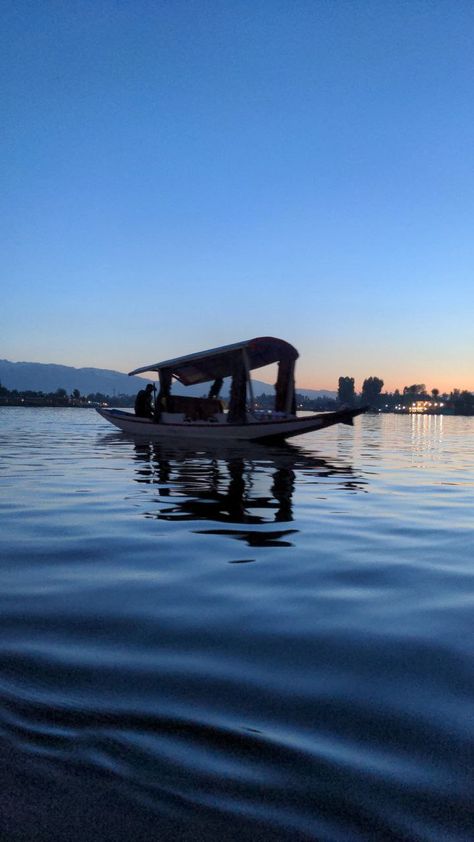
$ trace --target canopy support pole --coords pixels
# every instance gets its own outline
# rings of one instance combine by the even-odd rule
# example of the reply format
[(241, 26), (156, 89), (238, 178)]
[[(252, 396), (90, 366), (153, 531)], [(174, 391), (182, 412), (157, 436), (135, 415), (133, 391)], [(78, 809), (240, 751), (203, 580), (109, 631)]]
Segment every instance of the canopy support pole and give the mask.
[(286, 394), (285, 399), (285, 411), (287, 414), (296, 412), (295, 399), (295, 381), (294, 377), (295, 371), (295, 361), (294, 359), (290, 361), (288, 373), (288, 381)]
[(243, 357), (245, 368), (248, 387), (250, 407), (251, 411), (254, 409), (255, 403), (252, 383), (250, 373), (250, 366), (248, 357), (245, 347), (243, 350)]

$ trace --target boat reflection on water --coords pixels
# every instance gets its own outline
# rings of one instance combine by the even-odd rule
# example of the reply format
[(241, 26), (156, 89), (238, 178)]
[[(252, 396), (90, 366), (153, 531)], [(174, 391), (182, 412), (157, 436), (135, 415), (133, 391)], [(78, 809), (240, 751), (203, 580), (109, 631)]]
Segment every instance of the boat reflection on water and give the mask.
[(208, 521), (219, 524), (252, 526), (247, 530), (214, 528), (192, 530), (198, 534), (227, 535), (246, 542), (250, 546), (292, 546), (288, 538), (298, 530), (290, 528), (282, 530), (262, 529), (264, 525), (292, 523), (293, 519), (293, 497), (296, 483), (323, 483), (335, 480), (338, 486), (349, 491), (363, 490), (365, 481), (355, 475), (352, 467), (346, 463), (334, 464), (292, 445), (276, 447), (246, 443), (239, 446), (214, 448), (210, 451), (195, 451), (183, 449), (173, 449), (155, 442), (135, 442), (136, 482), (153, 486), (153, 508), (148, 507), (145, 516), (163, 521)]

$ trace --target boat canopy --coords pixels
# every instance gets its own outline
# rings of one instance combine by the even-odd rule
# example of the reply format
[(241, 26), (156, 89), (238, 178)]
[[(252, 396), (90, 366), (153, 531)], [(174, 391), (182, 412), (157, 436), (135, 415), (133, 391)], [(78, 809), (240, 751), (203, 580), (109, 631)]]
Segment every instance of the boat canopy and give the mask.
[(285, 341), (274, 337), (260, 337), (224, 346), (141, 367), (129, 372), (130, 376), (151, 371), (166, 372), (186, 386), (203, 383), (220, 378), (225, 378), (234, 375), (236, 363), (244, 357), (247, 370), (250, 371), (277, 362), (289, 364), (297, 359), (298, 353), (294, 347)]

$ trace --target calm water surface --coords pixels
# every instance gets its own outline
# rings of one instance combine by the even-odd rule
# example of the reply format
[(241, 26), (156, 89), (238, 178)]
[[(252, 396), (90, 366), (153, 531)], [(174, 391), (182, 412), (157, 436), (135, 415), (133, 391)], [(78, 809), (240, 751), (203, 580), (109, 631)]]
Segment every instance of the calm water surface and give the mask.
[(283, 448), (258, 446), (194, 452), (135, 442), (117, 433), (92, 410), (0, 409), (1, 522), (0, 663), (0, 832), (1, 841), (38, 840), (207, 840), (470, 840), (473, 836), (472, 640), (474, 596), (474, 418), (366, 416), (347, 426), (310, 434)]

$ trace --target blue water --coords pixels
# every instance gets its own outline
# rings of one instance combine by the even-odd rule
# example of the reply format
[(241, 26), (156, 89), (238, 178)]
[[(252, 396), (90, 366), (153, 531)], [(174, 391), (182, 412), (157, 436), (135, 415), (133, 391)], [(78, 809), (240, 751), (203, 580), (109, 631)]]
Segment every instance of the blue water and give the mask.
[(197, 452), (136, 443), (116, 432), (92, 410), (0, 409), (1, 557), (0, 626), (0, 836), (2, 841), (49, 840), (199, 840), (469, 840), (474, 837), (473, 792), (474, 418), (363, 416), (354, 425), (310, 434), (283, 448), (256, 446)]

